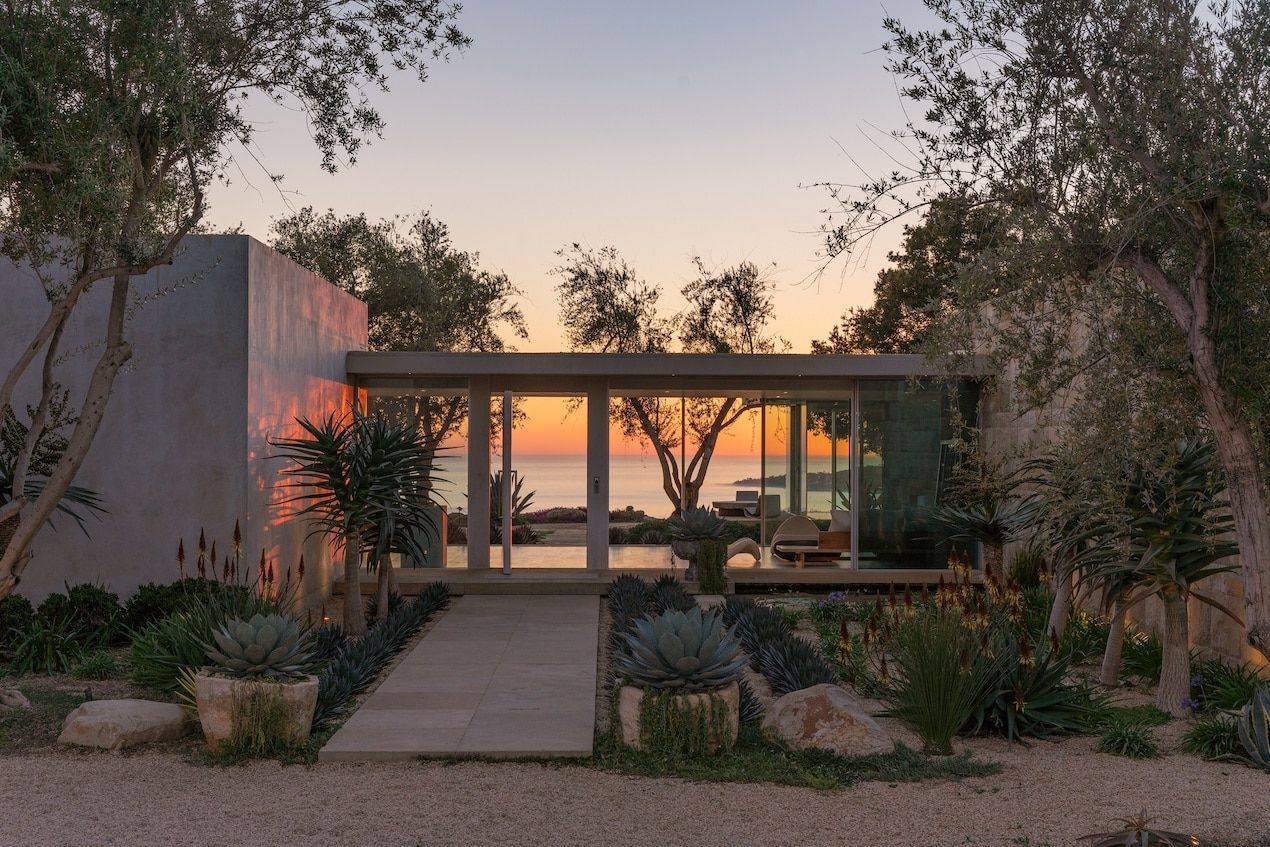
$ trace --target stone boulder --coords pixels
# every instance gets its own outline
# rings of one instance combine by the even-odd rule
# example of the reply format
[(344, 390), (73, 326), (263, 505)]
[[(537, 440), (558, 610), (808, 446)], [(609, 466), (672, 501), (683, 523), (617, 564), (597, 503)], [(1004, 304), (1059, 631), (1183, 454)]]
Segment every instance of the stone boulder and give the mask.
[(187, 731), (187, 718), (183, 709), (175, 704), (136, 699), (96, 700), (85, 702), (68, 715), (57, 743), (116, 750), (141, 744), (179, 739)]
[(0, 688), (0, 714), (4, 714), (12, 711), (31, 709), (31, 703), (21, 691), (17, 689), (4, 689)]
[(821, 684), (784, 695), (767, 706), (762, 726), (765, 734), (788, 747), (796, 749), (819, 748), (850, 756), (892, 752), (895, 743), (885, 730), (871, 717), (858, 699), (839, 685)]

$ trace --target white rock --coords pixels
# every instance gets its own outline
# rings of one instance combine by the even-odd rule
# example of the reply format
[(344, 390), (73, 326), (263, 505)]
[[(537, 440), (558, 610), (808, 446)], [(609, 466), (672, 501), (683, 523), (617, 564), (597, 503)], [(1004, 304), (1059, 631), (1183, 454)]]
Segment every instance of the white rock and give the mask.
[(31, 702), (17, 689), (0, 689), (0, 714), (20, 709), (31, 709)]
[(765, 733), (788, 747), (800, 749), (813, 748), (826, 749), (844, 755), (861, 755), (892, 752), (895, 743), (884, 729), (869, 715), (861, 703), (849, 692), (837, 685), (821, 684), (784, 695), (768, 705), (762, 725)]
[(140, 744), (179, 739), (187, 730), (187, 720), (185, 712), (179, 705), (138, 699), (95, 700), (84, 703), (69, 714), (58, 739), (58, 743), (117, 750)]

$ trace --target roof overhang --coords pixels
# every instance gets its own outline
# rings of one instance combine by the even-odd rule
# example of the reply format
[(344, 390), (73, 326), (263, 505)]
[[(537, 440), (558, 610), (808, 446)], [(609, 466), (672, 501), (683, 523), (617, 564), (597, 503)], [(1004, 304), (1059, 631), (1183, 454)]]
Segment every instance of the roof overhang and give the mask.
[(365, 385), (408, 382), (420, 386), (489, 377), (494, 387), (523, 391), (558, 393), (584, 392), (588, 382), (602, 377), (612, 391), (647, 392), (776, 391), (793, 388), (804, 389), (841, 387), (843, 380), (872, 379), (983, 377), (989, 372), (986, 358), (972, 358), (953, 371), (924, 356), (908, 354), (847, 355), (784, 354), (596, 353), (521, 353), (377, 352), (355, 351), (347, 354), (347, 374)]

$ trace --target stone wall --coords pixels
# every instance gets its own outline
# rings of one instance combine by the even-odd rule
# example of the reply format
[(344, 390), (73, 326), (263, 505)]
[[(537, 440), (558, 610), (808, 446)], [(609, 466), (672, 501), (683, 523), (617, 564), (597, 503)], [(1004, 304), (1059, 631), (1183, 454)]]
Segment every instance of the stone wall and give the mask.
[[(1056, 398), (1049, 409), (1022, 411), (1014, 401), (1011, 386), (1014, 371), (1006, 370), (993, 390), (984, 393), (981, 408), (982, 439), (985, 447), (995, 455), (1025, 458), (1037, 455), (1056, 438), (1065, 413), (1076, 401), (1075, 390)], [(1201, 653), (1234, 661), (1266, 665), (1264, 657), (1247, 644), (1242, 625), (1208, 605), (1193, 599), (1189, 607), (1191, 644)], [(1213, 577), (1204, 582), (1204, 592), (1242, 618), (1242, 581), (1236, 572)], [(1163, 606), (1156, 598), (1141, 603), (1128, 616), (1135, 625), (1158, 636), (1163, 628)], [(1007, 563), (1014, 551), (1008, 548), (1006, 554)], [(1088, 598), (1087, 603), (1096, 604), (1097, 598)]]
[[(125, 597), (141, 583), (177, 578), (176, 547), (182, 538), (191, 560), (201, 529), (227, 554), (236, 519), (243, 525), (243, 557), (256, 563), (262, 551), (282, 570), (306, 556), (305, 594), (321, 596), (330, 589), (329, 553), (320, 539), (305, 540), (308, 528), (287, 519), (279, 503), (280, 462), (269, 459), (268, 439), (293, 433), (295, 415), (319, 416), (350, 405), (344, 362), (346, 351), (366, 348), (366, 306), (246, 235), (188, 237), (175, 263), (134, 280), (134, 305), (127, 330), (135, 354), (118, 378), (104, 421), (76, 482), (101, 493), (109, 513), (90, 523), (88, 538), (64, 519), (39, 534), (19, 591), (36, 601), (67, 583), (101, 582)], [(0, 289), (6, 293), (6, 311), (0, 319), (0, 363), (10, 363), (49, 308), (30, 270), (0, 262)], [(92, 365), (109, 292), (103, 283), (81, 300), (67, 331), (55, 377), (79, 399)], [(17, 405), (34, 402), (38, 366), (19, 387)]]

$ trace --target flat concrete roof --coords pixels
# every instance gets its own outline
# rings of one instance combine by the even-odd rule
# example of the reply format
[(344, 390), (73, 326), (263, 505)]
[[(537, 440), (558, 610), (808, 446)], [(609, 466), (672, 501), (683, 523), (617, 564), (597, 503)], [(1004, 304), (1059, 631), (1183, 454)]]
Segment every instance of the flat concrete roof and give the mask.
[(989, 372), (986, 357), (974, 357), (955, 374), (923, 356), (908, 354), (845, 355), (787, 354), (600, 353), (518, 353), (376, 352), (354, 351), (347, 353), (347, 374), (357, 378), (424, 377), (528, 377), (545, 382), (556, 376), (566, 381), (603, 376), (619, 382), (648, 379), (705, 380), (743, 380), (769, 384), (776, 379), (904, 378), (915, 376), (983, 376)]

